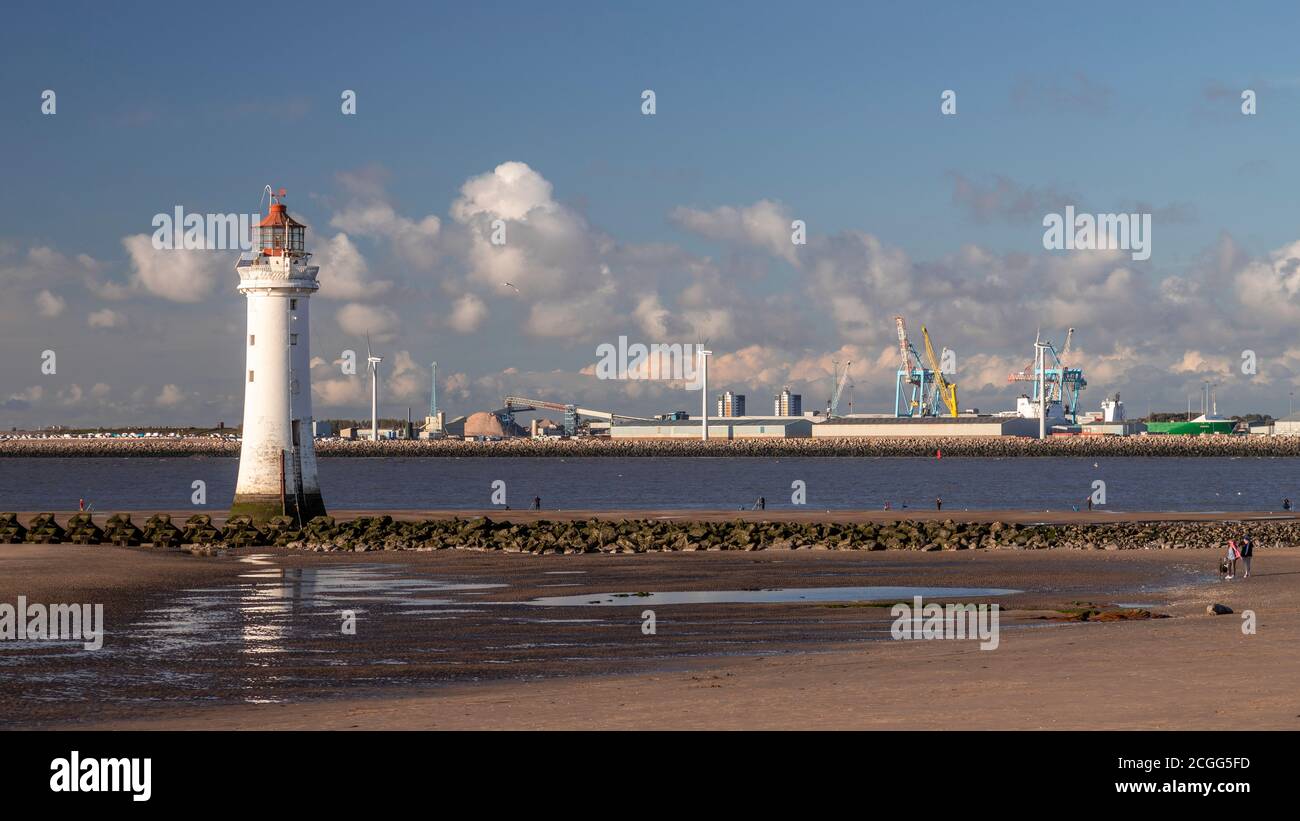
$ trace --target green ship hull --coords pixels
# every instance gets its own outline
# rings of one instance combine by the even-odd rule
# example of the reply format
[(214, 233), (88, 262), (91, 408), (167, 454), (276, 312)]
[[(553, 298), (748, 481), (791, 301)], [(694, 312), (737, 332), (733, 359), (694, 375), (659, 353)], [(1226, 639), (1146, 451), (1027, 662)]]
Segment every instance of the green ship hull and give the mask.
[(1202, 421), (1198, 420), (1167, 422), (1148, 422), (1146, 425), (1148, 433), (1157, 434), (1186, 435), (1215, 434), (1231, 434), (1236, 426), (1235, 420), (1228, 420), (1212, 420)]

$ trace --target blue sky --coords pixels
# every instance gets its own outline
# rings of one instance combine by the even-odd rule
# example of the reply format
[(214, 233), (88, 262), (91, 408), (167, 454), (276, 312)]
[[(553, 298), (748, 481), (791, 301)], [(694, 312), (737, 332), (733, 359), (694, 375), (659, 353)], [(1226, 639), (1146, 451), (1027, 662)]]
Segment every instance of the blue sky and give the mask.
[[(896, 310), (926, 324), (972, 364), (969, 397), (1008, 408), (1015, 394), (986, 374), (1027, 356), (1035, 327), (1075, 323), (1053, 293), (1078, 302), (1079, 346), (1096, 367), (1087, 406), (1120, 389), (1139, 406), (1179, 408), (1205, 377), (1241, 383), (1221, 393), (1221, 411), (1283, 411), (1300, 355), (1292, 358), (1290, 246), (1297, 241), (1294, 136), (1300, 133), (1300, 75), (1292, 58), (1293, 5), (1094, 4), (1085, 8), (1020, 4), (559, 3), (222, 5), (13, 3), (0, 30), (0, 285), (6, 286), (0, 340), (11, 354), (0, 367), (0, 423), (237, 420), (242, 310), (232, 272), (195, 304), (178, 302), (147, 287), (123, 241), (178, 205), (197, 212), (255, 211), (263, 184), (287, 187), (290, 208), (312, 226), (314, 244), (345, 233), (370, 279), (392, 282), (385, 294), (352, 297), (395, 321), (386, 345), (459, 377), (444, 394), (453, 413), (486, 407), (500, 386), (650, 411), (699, 404), (671, 392), (583, 381), (596, 344), (624, 332), (657, 342), (635, 315), (647, 292), (688, 325), (691, 308), (732, 312), (713, 347), (738, 353), (732, 370), (720, 361), (720, 384), (763, 398), (787, 381), (820, 396), (817, 370), (834, 351), (855, 359), (860, 411), (888, 411), (893, 375), (883, 363)], [(545, 206), (622, 249), (578, 248), (568, 233), (522, 249), (525, 272), (537, 261), (558, 271), (518, 297), (501, 292), (471, 258), (475, 223), (450, 215), (465, 183), (517, 162), (551, 187)], [(1065, 263), (1041, 247), (1043, 211), (1067, 200), (1088, 211), (1154, 211), (1153, 259), (1141, 264), (1109, 258)], [(806, 223), (814, 241), (793, 260), (718, 225), (719, 210), (763, 203)], [(383, 236), (341, 216), (361, 198), (411, 220), (437, 216), (436, 261), (397, 258)], [(534, 307), (558, 285), (585, 293), (599, 287), (574, 272), (593, 259), (608, 267), (614, 290), (582, 313), (609, 319), (561, 336)], [(314, 306), (314, 348), (328, 362), (355, 336), (334, 316), (346, 299)], [(878, 241), (906, 289), (880, 283), (874, 251), (855, 256), (832, 241), (866, 235)], [(1023, 286), (981, 302), (981, 281), (1019, 256)], [(318, 399), (318, 416), (362, 415), (364, 404), (344, 389)], [(1259, 349), (1263, 379), (1246, 380), (1230, 366), (1243, 348)], [(392, 405), (419, 404), (419, 372), (393, 381)], [(42, 380), (35, 353), (58, 349), (68, 372)], [(446, 323), (451, 303), (474, 292), (476, 322)], [(865, 330), (843, 320), (850, 296), (872, 309)], [(40, 290), (64, 303), (55, 316), (33, 316)], [(357, 91), (357, 116), (339, 113), (341, 90)], [(957, 116), (939, 114), (942, 90), (957, 91)], [(1241, 115), (1239, 93), (1257, 91), (1258, 115)], [(57, 114), (40, 114), (41, 90), (57, 91)], [(641, 115), (641, 90), (657, 92), (657, 114)], [(84, 283), (119, 284), (112, 300)], [(973, 247), (999, 261), (969, 262)], [(960, 187), (988, 196), (962, 200)]]

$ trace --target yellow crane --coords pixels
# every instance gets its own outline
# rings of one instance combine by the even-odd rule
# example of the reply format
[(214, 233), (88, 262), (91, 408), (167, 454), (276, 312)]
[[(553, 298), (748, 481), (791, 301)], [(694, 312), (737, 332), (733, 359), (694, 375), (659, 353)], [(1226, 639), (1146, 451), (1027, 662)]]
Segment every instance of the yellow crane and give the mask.
[(944, 377), (940, 361), (936, 358), (926, 326), (922, 326), (925, 353), (930, 367), (933, 372), (936, 392), (947, 408), (952, 417), (958, 417), (958, 403), (956, 393), (957, 388), (956, 384), (948, 382)]

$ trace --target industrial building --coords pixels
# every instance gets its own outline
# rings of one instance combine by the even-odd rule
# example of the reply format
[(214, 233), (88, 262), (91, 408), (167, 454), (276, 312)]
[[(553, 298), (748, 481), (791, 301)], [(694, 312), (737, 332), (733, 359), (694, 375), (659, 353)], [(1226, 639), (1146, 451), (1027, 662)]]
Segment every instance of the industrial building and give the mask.
[(1275, 435), (1300, 435), (1300, 413), (1296, 413), (1274, 420), (1271, 433)]
[[(710, 439), (777, 438), (809, 438), (816, 426), (809, 418), (773, 418), (743, 417), (739, 418), (710, 419), (708, 423), (708, 434)], [(676, 420), (614, 421), (609, 428), (611, 439), (702, 439), (702, 420), (698, 419)]]
[(778, 417), (798, 417), (803, 415), (802, 408), (802, 396), (798, 394), (792, 394), (787, 386), (783, 388), (782, 392), (774, 396), (774, 407), (773, 416)]
[(717, 398), (717, 410), (716, 415), (719, 417), (741, 417), (745, 416), (745, 395), (739, 395), (729, 390), (724, 393)]
[(908, 437), (923, 436), (946, 437), (1013, 436), (1038, 437), (1038, 421), (1015, 416), (899, 417), (890, 415), (841, 417), (826, 420), (812, 426), (811, 435), (815, 438), (838, 437)]

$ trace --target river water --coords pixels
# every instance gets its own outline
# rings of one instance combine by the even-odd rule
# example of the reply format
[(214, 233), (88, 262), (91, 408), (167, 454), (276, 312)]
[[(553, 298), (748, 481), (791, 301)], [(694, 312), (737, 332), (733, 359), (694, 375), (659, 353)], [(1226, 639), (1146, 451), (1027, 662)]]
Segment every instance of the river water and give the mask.
[[(319, 460), (325, 503), (335, 509), (481, 509), (493, 507), (494, 482), (504, 482), (507, 505), (524, 509), (539, 495), (544, 509), (742, 509), (764, 496), (768, 509), (793, 509), (794, 483), (803, 482), (807, 509), (881, 509), (887, 501), (895, 508), (933, 508), (940, 497), (946, 509), (1017, 509), (1061, 511), (1083, 506), (1096, 489), (1105, 488), (1105, 509), (1191, 511), (1280, 510), (1283, 497), (1300, 500), (1300, 458), (799, 458), (337, 458)], [(0, 458), (0, 511), (69, 510), (84, 498), (98, 510), (227, 509), (233, 495), (238, 466), (235, 458), (185, 457), (177, 458)], [(204, 504), (194, 504), (196, 482), (202, 481)]]

